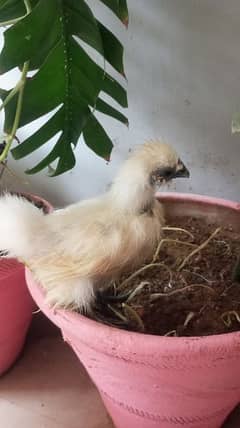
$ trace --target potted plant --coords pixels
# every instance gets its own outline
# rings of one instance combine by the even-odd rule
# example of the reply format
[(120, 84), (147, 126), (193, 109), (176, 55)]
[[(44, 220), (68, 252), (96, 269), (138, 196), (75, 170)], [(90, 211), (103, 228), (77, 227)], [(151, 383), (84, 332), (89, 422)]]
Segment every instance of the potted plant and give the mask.
[[(130, 331), (103, 324), (71, 311), (51, 309), (45, 302), (43, 289), (33, 279), (31, 273), (27, 271), (27, 283), (34, 299), (42, 310), (62, 331), (63, 337), (73, 349), (85, 367), (98, 389), (116, 427), (123, 428), (128, 426), (146, 428), (155, 427), (188, 426), (194, 428), (220, 428), (227, 416), (238, 403), (240, 395), (239, 367), (240, 335), (238, 331), (221, 334), (188, 336), (182, 331), (182, 337), (177, 337), (170, 332), (163, 336)], [(179, 194), (164, 194), (158, 197), (165, 207), (167, 219), (174, 218), (174, 224), (178, 225), (181, 219), (194, 218), (215, 229), (216, 224), (233, 228), (239, 234), (239, 204), (224, 200), (200, 196)], [(238, 314), (230, 310), (222, 320), (222, 328), (231, 326)], [(200, 279), (199, 286), (206, 287), (207, 292), (211, 294), (206, 272), (206, 281), (200, 278), (201, 274), (196, 272)], [(200, 305), (209, 303), (204, 294), (201, 299)], [(159, 300), (159, 308), (172, 302)], [(163, 298), (171, 299), (166, 294), (173, 289), (167, 289)], [(189, 288), (193, 287), (192, 293), (196, 293), (192, 283)], [(175, 317), (173, 308), (170, 316)], [(188, 323), (192, 320), (188, 314)]]
[[(24, 269), (24, 265), (16, 260), (8, 258), (2, 257), (0, 259), (0, 375), (4, 374), (12, 365), (22, 351), (28, 329), (32, 320), (33, 312), (36, 306), (29, 293), (26, 285)], [(29, 195), (22, 195), (29, 199), (47, 214), (52, 208), (48, 202), (39, 197), (27, 194)], [(6, 255), (3, 251), (3, 256)]]
[[(21, 159), (39, 148), (61, 130), (61, 133), (51, 152), (35, 166), (26, 172), (32, 174), (48, 167), (51, 176), (55, 176), (64, 173), (75, 165), (74, 149), (82, 133), (88, 146), (105, 159), (109, 159), (112, 147), (111, 140), (95, 116), (95, 111), (102, 112), (128, 125), (127, 118), (98, 95), (102, 92), (107, 94), (123, 107), (127, 107), (127, 97), (125, 89), (106, 71), (105, 60), (124, 77), (123, 58), (123, 47), (116, 37), (101, 23), (95, 18), (91, 10), (84, 1), (64, 0), (23, 0), (13, 1), (0, 1), (0, 26), (5, 27), (3, 48), (0, 54), (0, 70), (1, 74), (18, 67), (20, 71), (19, 80), (11, 90), (0, 89), (1, 106), (0, 111), (4, 110), (4, 133), (0, 143), (0, 165), (6, 166), (9, 153), (16, 159)], [(0, 296), (0, 375), (10, 367), (22, 348), (28, 327), (30, 323), (34, 306), (25, 284), (23, 265), (14, 260), (1, 259), (0, 264), (1, 281)], [(20, 142), (16, 135), (18, 129), (54, 109), (59, 108), (47, 120), (41, 128), (25, 140)], [(128, 16), (126, 1), (100, 0), (107, 7), (127, 26)], [(100, 53), (104, 60), (102, 66), (97, 65), (78, 42), (80, 39)], [(43, 200), (46, 210), (51, 210), (51, 206)], [(40, 199), (34, 196), (32, 200), (39, 203)]]

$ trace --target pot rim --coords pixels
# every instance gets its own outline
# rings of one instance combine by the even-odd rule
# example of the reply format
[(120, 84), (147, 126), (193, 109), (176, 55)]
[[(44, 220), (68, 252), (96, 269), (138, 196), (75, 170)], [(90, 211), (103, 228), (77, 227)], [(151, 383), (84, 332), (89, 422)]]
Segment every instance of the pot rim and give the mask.
[[(191, 345), (194, 341), (195, 345), (204, 346), (216, 348), (216, 345), (220, 345), (224, 343), (224, 347), (226, 347), (234, 342), (237, 346), (240, 342), (240, 331), (227, 333), (204, 336), (190, 336), (172, 337), (160, 336), (149, 334), (129, 331), (106, 325), (91, 319), (81, 314), (63, 309), (54, 309), (49, 307), (44, 301), (44, 292), (40, 285), (35, 282), (30, 271), (26, 267), (26, 276), (28, 285), (31, 292), (37, 303), (50, 318), (58, 325), (63, 323), (68, 330), (73, 323), (77, 335), (77, 323), (81, 326), (79, 333), (84, 330), (84, 334), (93, 334), (98, 342), (109, 340), (115, 343), (117, 335), (119, 344), (121, 347), (125, 344), (134, 348), (139, 341), (144, 342), (144, 346), (147, 350), (152, 345), (163, 347), (165, 346), (179, 349), (179, 346), (184, 346)], [(240, 203), (224, 199), (189, 193), (162, 192), (155, 194), (157, 198), (163, 201), (168, 201), (168, 200), (185, 202), (196, 202), (211, 205), (216, 205), (228, 208), (236, 211), (240, 213)], [(58, 323), (58, 318), (60, 322)]]

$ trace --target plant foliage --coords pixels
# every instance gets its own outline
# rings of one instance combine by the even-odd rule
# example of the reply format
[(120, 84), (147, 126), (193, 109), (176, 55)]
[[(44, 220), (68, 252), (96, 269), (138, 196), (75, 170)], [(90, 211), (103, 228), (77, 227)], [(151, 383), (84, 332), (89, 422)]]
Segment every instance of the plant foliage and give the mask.
[[(0, 89), (2, 103), (1, 107), (5, 112), (5, 120), (4, 127), (6, 146), (0, 158), (2, 162), (7, 155), (18, 128), (25, 125), (58, 107), (57, 111), (42, 127), (11, 151), (15, 159), (20, 159), (30, 154), (42, 146), (59, 132), (59, 136), (54, 146), (45, 158), (27, 172), (35, 174), (57, 160), (57, 165), (52, 175), (59, 175), (73, 168), (75, 164), (74, 149), (82, 133), (85, 142), (95, 153), (106, 159), (110, 157), (112, 146), (111, 140), (95, 116), (97, 110), (128, 125), (128, 120), (123, 114), (101, 98), (100, 92), (106, 93), (122, 107), (127, 107), (127, 92), (112, 76), (105, 72), (104, 61), (108, 62), (117, 72), (124, 76), (123, 55), (123, 46), (110, 30), (95, 18), (90, 8), (84, 0), (0, 0), (0, 19), (3, 25), (11, 25), (4, 31), (4, 45), (0, 55), (0, 74), (17, 67), (21, 70), (22, 76), (15, 88), (9, 91)], [(128, 14), (126, 0), (97, 0), (103, 3), (127, 26)], [(99, 66), (86, 52), (77, 40), (80, 39), (96, 50), (104, 58), (103, 67)], [(38, 70), (32, 77), (27, 76), (30, 70)]]

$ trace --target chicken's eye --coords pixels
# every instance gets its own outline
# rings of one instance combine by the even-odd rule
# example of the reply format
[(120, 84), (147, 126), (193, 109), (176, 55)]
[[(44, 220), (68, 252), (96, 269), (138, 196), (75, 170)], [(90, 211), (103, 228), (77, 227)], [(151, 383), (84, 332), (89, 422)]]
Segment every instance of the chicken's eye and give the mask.
[(168, 168), (170, 169), (165, 169), (164, 174), (164, 178), (170, 178), (171, 177), (173, 172), (172, 169)]
[(157, 183), (158, 184), (164, 181), (164, 180), (167, 181), (172, 179), (174, 175), (174, 172), (172, 168), (168, 167), (163, 167), (155, 170), (151, 175), (150, 181), (152, 185), (153, 185)]

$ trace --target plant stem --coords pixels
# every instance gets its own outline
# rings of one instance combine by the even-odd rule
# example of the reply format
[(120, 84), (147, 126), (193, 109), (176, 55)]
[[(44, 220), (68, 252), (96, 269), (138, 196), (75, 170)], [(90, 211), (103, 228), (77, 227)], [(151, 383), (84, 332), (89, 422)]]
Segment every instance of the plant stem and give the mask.
[(174, 231), (179, 232), (177, 231), (187, 234), (189, 236), (193, 239), (194, 237), (192, 233), (187, 230), (186, 230), (182, 228), (174, 227), (170, 226), (166, 226), (161, 229), (164, 231)]
[(158, 245), (152, 260), (152, 264), (153, 262), (154, 264), (157, 259), (160, 251), (163, 244), (169, 242), (192, 247), (196, 247), (196, 244), (193, 244), (186, 241), (182, 241), (175, 239), (169, 238), (165, 238), (161, 240)]
[(236, 311), (232, 310), (233, 311), (228, 311), (223, 313), (221, 316), (222, 319), (224, 323), (227, 327), (231, 327), (232, 321), (231, 317), (234, 316), (236, 320), (240, 323), (240, 317), (238, 313)]
[(183, 268), (186, 264), (194, 255), (198, 253), (207, 246), (210, 241), (220, 232), (221, 228), (222, 227), (218, 227), (210, 236), (210, 237), (190, 253), (183, 261), (180, 265), (177, 270), (178, 271), (182, 270)]
[(11, 91), (6, 98), (5, 98), (0, 107), (0, 112), (4, 107), (5, 109), (5, 107), (10, 101), (19, 91), (22, 85), (22, 76), (21, 78), (17, 84)]
[(31, 5), (30, 0), (24, 0), (24, 2), (26, 9), (28, 15), (30, 13), (32, 9)]
[(215, 293), (215, 290), (212, 288), (206, 285), (202, 284), (190, 284), (190, 285), (180, 288), (178, 288), (169, 292), (161, 293), (154, 293), (149, 297), (151, 297), (151, 301), (154, 301), (158, 299), (158, 298), (172, 296), (176, 294), (190, 290), (192, 288), (203, 288), (208, 290), (213, 293)]
[[(10, 133), (6, 137), (6, 145), (1, 155), (0, 156), (0, 163), (4, 161), (7, 157), (9, 151), (11, 147), (13, 141), (15, 137), (15, 134), (18, 128), (22, 108), (23, 98), (23, 94), (26, 81), (26, 78), (29, 66), (29, 61), (28, 61), (24, 63), (22, 74), (19, 83), (21, 82), (20, 89), (14, 93), (19, 92), (17, 103), (17, 106), (14, 120), (12, 128)], [(19, 84), (14, 88), (15, 90), (16, 88)], [(12, 95), (10, 99), (11, 99), (13, 95)]]
[(131, 320), (131, 318), (135, 321), (137, 325), (140, 332), (144, 332), (145, 328), (144, 324), (141, 318), (133, 308), (125, 303), (123, 303), (122, 306), (125, 312), (129, 319), (130, 322)]
[(0, 27), (2, 27), (16, 24), (18, 22), (26, 16), (27, 15), (23, 15), (23, 16), (13, 19), (5, 21), (0, 22)]
[(142, 267), (138, 270), (136, 271), (128, 277), (118, 286), (118, 290), (120, 290), (126, 286), (128, 282), (135, 278), (137, 276), (141, 273), (150, 268), (157, 267), (162, 267), (169, 271), (170, 269), (163, 263), (151, 263)]
[[(19, 125), (22, 108), (23, 100), (23, 95), (27, 77), (27, 73), (29, 68), (29, 61), (26, 61), (23, 66), (21, 77), (19, 81), (15, 87), (8, 95), (1, 106), (0, 110), (7, 105), (7, 104), (18, 92), (18, 97), (16, 110), (13, 125), (10, 133), (6, 137), (6, 145), (3, 151), (0, 156), (0, 164), (6, 159), (10, 149)], [(27, 16), (31, 12), (32, 8), (31, 7), (30, 0), (24, 0), (24, 4), (26, 8)]]

